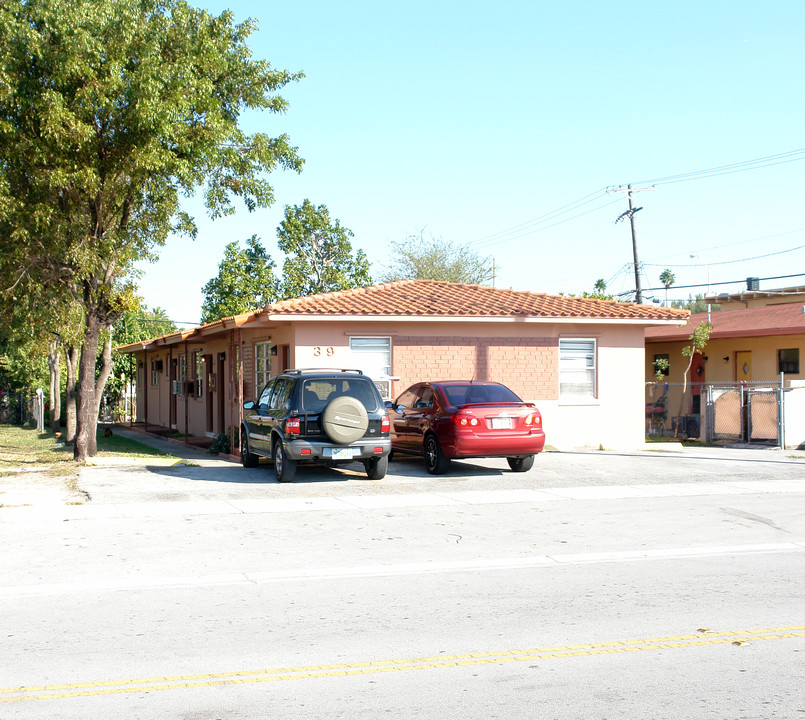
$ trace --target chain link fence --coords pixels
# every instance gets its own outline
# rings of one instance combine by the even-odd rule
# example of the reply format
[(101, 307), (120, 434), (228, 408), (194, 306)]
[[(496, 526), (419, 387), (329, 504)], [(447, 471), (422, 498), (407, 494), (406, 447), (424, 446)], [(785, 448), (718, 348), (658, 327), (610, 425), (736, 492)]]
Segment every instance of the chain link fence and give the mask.
[(783, 444), (786, 394), (793, 390), (782, 386), (781, 382), (746, 382), (725, 384), (692, 383), (685, 387), (680, 383), (647, 383), (645, 413), (647, 439), (670, 437), (686, 439), (697, 439), (708, 442), (723, 441), (777, 445)]
[(0, 392), (0, 424), (20, 425), (31, 424), (36, 424), (36, 414), (37, 399), (35, 394), (30, 394), (19, 392)]

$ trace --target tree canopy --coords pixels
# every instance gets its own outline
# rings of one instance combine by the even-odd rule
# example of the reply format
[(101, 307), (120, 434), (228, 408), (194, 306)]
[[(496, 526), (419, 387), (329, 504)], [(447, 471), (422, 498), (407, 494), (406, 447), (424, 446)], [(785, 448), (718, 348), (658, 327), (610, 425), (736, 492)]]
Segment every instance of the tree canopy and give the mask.
[(276, 300), (279, 293), (279, 283), (273, 272), (276, 264), (266, 252), (256, 234), (246, 240), (246, 247), (242, 248), (237, 240), (225, 246), (224, 257), (219, 265), (218, 275), (205, 284), (202, 290), (205, 297), (202, 307), (201, 322), (206, 323), (237, 314), (258, 309)]
[(494, 271), (491, 258), (480, 256), (466, 246), (458, 245), (446, 240), (432, 236), (426, 238), (423, 230), (418, 234), (413, 234), (400, 241), (391, 241), (390, 246), (391, 261), (384, 269), (380, 279), (384, 282), (405, 279), (428, 279), (458, 283), (483, 284), (493, 278)]
[(372, 284), (368, 261), (364, 252), (358, 249), (353, 256), (350, 239), (353, 235), (352, 231), (342, 226), (338, 219), (332, 221), (325, 205), (315, 206), (306, 198), (302, 205), (286, 206), (284, 219), (278, 229), (278, 246), (287, 256), (284, 262), (281, 293), (284, 298), (298, 297), (356, 287), (364, 287)]
[(250, 210), (271, 204), (274, 195), (265, 173), (278, 168), (301, 170), (302, 161), (286, 136), (246, 135), (239, 126), (241, 112), (248, 108), (283, 112), (287, 103), (275, 92), (302, 75), (274, 69), (265, 61), (253, 59), (246, 42), (255, 27), (252, 21), (237, 24), (229, 10), (216, 16), (177, 0), (31, 0), (0, 3), (0, 288), (7, 303), (35, 286), (52, 288), (51, 298), (81, 304), (84, 326), (79, 377), (79, 405), (75, 457), (86, 459), (97, 423), (95, 369), (100, 333), (136, 303), (136, 294), (126, 275), (135, 260), (152, 256), (172, 231), (195, 233), (194, 219), (180, 209), (180, 199), (202, 187), (207, 211), (213, 219), (234, 212), (233, 198), (240, 198)]

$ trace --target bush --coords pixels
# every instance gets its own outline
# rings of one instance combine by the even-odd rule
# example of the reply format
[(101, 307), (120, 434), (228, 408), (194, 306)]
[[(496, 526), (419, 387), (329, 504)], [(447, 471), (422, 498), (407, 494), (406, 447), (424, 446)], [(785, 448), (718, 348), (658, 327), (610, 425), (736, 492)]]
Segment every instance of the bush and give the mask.
[[(215, 455), (222, 454), (227, 455), (231, 454), (231, 445), (230, 438), (231, 426), (226, 433), (220, 433), (216, 434), (212, 444), (208, 451), (211, 454)], [(236, 448), (239, 441), (238, 432), (236, 429), (235, 434), (235, 438)]]

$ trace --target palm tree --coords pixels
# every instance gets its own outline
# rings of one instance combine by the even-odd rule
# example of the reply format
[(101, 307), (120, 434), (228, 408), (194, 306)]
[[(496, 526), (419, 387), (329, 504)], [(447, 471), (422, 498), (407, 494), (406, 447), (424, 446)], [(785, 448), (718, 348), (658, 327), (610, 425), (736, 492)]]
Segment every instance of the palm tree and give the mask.
[(605, 293), (607, 285), (604, 279), (600, 277), (596, 282), (594, 286), (595, 293), (603, 294)]
[(671, 270), (666, 268), (660, 275), (659, 280), (664, 285), (665, 289), (665, 301), (666, 307), (668, 304), (668, 291), (669, 287), (675, 283), (675, 275)]

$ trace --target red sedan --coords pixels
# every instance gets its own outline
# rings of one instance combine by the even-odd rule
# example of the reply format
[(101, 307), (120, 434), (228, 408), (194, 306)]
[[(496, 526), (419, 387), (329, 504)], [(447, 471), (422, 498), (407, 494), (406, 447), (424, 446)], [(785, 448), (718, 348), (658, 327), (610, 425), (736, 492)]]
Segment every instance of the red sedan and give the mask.
[(392, 451), (424, 456), (427, 470), (433, 475), (447, 472), (451, 458), (506, 457), (510, 468), (517, 472), (528, 471), (533, 465), (535, 454), (542, 451), (545, 439), (540, 412), (533, 403), (524, 402), (506, 386), (495, 382), (447, 381), (418, 383), (410, 387), (393, 402), (387, 402), (391, 423)]

